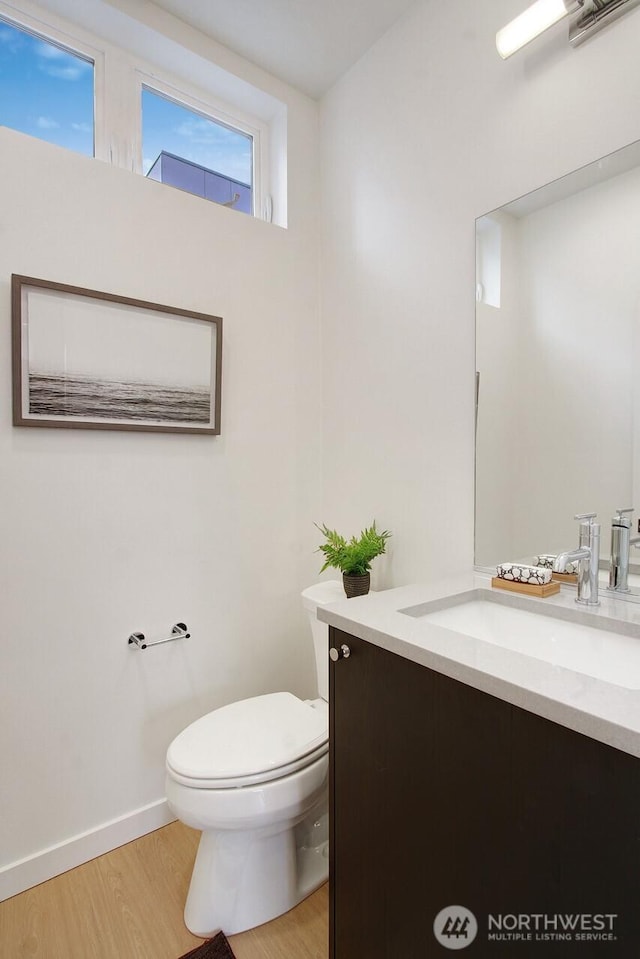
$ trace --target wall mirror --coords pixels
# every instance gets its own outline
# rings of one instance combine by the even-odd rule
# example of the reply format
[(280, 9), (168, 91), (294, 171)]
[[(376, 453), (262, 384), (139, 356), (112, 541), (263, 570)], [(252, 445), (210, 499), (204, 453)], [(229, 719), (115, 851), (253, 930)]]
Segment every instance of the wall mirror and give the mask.
[[(477, 372), (475, 562), (480, 567), (493, 567), (500, 562), (519, 560), (531, 563), (538, 553), (557, 553), (578, 544), (578, 524), (573, 518), (575, 513), (596, 512), (602, 525), (601, 568), (608, 565), (611, 519), (617, 508), (634, 507), (632, 535), (637, 535), (640, 516), (640, 140), (476, 220), (476, 368)], [(631, 565), (640, 564), (640, 549), (631, 548)], [(630, 585), (640, 593), (640, 576), (630, 578)]]

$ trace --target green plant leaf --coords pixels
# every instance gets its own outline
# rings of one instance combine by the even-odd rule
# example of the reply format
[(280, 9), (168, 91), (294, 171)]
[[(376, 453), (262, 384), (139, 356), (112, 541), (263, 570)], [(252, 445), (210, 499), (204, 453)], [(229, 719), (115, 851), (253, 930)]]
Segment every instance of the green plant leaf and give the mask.
[(371, 526), (362, 530), (359, 537), (354, 536), (348, 541), (335, 530), (331, 530), (324, 524), (316, 526), (327, 540), (319, 546), (318, 550), (323, 554), (325, 561), (320, 573), (331, 567), (338, 569), (348, 575), (363, 575), (370, 571), (371, 562), (375, 557), (384, 553), (386, 549), (386, 542), (391, 535), (388, 530), (377, 531), (375, 519)]

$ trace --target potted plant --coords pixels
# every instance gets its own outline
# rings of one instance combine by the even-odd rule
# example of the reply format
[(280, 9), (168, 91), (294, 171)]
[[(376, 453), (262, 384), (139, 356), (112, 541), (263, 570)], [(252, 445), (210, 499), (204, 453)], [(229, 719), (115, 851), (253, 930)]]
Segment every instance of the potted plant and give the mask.
[(370, 566), (373, 558), (386, 552), (386, 540), (392, 535), (389, 531), (377, 531), (375, 520), (371, 527), (363, 529), (358, 538), (354, 536), (348, 541), (335, 530), (330, 530), (325, 524), (316, 526), (323, 534), (326, 541), (318, 547), (325, 557), (325, 561), (320, 573), (330, 567), (338, 569), (342, 572), (344, 589), (348, 598), (368, 594), (370, 587)]

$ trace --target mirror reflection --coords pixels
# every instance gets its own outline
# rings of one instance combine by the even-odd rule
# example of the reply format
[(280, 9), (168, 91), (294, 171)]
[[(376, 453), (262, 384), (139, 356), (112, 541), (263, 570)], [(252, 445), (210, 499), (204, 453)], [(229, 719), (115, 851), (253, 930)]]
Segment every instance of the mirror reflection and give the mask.
[[(631, 517), (631, 540), (638, 534), (640, 515), (640, 141), (602, 159), (476, 220), (477, 277), (476, 344), (477, 377), (475, 562), (482, 567), (510, 561), (532, 562), (540, 554), (557, 554), (578, 544), (578, 527), (574, 514), (596, 512), (602, 526), (600, 566), (608, 569), (611, 540), (611, 521), (618, 509), (636, 508)], [(640, 549), (631, 544), (629, 586), (639, 589)]]

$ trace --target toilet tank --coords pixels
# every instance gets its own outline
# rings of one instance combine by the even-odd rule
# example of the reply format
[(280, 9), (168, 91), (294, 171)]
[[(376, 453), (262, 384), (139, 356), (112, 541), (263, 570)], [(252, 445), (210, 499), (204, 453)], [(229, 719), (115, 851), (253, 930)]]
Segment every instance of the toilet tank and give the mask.
[(303, 603), (309, 618), (315, 651), (318, 693), (321, 698), (327, 701), (329, 697), (328, 648), (328, 625), (318, 620), (316, 615), (318, 607), (330, 604), (346, 598), (342, 582), (335, 580), (321, 582), (309, 587), (302, 592)]

